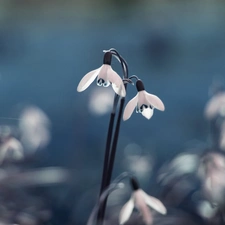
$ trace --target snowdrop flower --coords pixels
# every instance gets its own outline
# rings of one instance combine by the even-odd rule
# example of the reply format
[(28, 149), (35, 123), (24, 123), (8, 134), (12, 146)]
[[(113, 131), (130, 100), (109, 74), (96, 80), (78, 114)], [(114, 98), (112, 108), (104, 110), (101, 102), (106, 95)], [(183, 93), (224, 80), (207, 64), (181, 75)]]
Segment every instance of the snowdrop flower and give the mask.
[(134, 98), (129, 101), (124, 110), (123, 119), (124, 120), (125, 120), (129, 119), (135, 108), (136, 106), (136, 112), (138, 113), (142, 113), (142, 115), (148, 119), (150, 119), (153, 115), (154, 108), (158, 109), (159, 110), (164, 111), (165, 109), (163, 102), (155, 95), (150, 94), (146, 92), (142, 81), (138, 79), (136, 83), (136, 87), (138, 92), (137, 94)]
[(203, 193), (204, 193), (206, 197), (212, 205), (217, 206), (223, 206), (224, 204), (225, 184), (224, 176), (225, 172), (225, 158), (223, 154), (215, 152), (210, 152), (212, 153), (209, 153), (203, 157), (201, 165), (200, 165), (198, 173), (202, 182)]
[(211, 120), (217, 116), (219, 115), (223, 117), (225, 116), (225, 92), (220, 92), (211, 98), (206, 105), (204, 112), (205, 115), (207, 119)]
[(0, 145), (0, 164), (2, 164), (5, 159), (9, 159), (18, 160), (22, 159), (24, 155), (23, 150), (23, 148), (21, 144), (17, 139), (12, 137), (7, 137), (9, 138), (5, 138), (4, 142), (1, 144)]
[(114, 90), (116, 94), (120, 95), (121, 97), (125, 97), (126, 93), (126, 91), (123, 82), (121, 78), (111, 67), (112, 54), (109, 51), (105, 53), (103, 61), (103, 65), (99, 68), (92, 71), (86, 74), (82, 79), (78, 85), (77, 90), (79, 92), (81, 92), (88, 88), (90, 85), (95, 79), (97, 76), (97, 85), (99, 86), (108, 87), (111, 83), (113, 90)]
[(137, 182), (134, 178), (131, 178), (131, 184), (133, 189), (133, 193), (129, 201), (125, 204), (121, 210), (119, 218), (119, 222), (121, 225), (127, 222), (130, 217), (134, 207), (138, 209), (141, 214), (142, 214), (144, 222), (148, 225), (152, 224), (153, 220), (151, 212), (148, 206), (149, 206), (158, 212), (162, 214), (166, 214), (167, 211), (161, 201), (153, 197), (146, 194), (143, 190), (139, 188), (139, 186)]

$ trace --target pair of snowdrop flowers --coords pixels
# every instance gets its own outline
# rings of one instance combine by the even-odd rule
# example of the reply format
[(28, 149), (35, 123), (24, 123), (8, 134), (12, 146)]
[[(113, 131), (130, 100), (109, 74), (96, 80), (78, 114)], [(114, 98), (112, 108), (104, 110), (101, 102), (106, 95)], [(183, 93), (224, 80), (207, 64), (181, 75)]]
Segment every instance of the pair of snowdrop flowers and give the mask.
[(119, 221), (121, 225), (125, 224), (129, 219), (134, 208), (136, 208), (141, 214), (146, 225), (151, 225), (153, 221), (153, 217), (151, 212), (149, 208), (150, 207), (156, 211), (164, 215), (168, 212), (167, 211), (165, 207), (161, 201), (154, 197), (150, 196), (147, 194), (141, 189), (140, 189), (136, 179), (135, 178), (131, 178), (131, 184), (133, 191), (132, 195), (130, 199), (123, 207), (120, 212)]
[(126, 97), (126, 90), (124, 84), (126, 82), (132, 83), (131, 79), (136, 77), (136, 87), (138, 92), (136, 96), (128, 102), (124, 110), (123, 119), (124, 121), (130, 118), (135, 108), (137, 113), (141, 113), (145, 118), (150, 119), (153, 115), (154, 110), (155, 108), (164, 112), (165, 108), (163, 102), (156, 95), (150, 94), (146, 92), (142, 81), (136, 76), (132, 76), (127, 79), (123, 79), (113, 70), (111, 66), (112, 56), (112, 51), (106, 51), (104, 55), (103, 64), (100, 68), (94, 70), (86, 74), (81, 80), (78, 85), (77, 90), (79, 92), (86, 90), (97, 77), (97, 85), (100, 86), (107, 87), (111, 85), (116, 94), (122, 97)]

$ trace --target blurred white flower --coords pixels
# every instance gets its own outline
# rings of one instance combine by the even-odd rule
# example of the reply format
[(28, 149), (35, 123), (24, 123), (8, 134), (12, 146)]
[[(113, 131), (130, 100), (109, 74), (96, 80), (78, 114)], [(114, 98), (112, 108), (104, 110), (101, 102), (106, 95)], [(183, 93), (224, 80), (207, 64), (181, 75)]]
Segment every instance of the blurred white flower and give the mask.
[(206, 105), (204, 112), (205, 115), (207, 119), (212, 119), (218, 115), (223, 116), (224, 118), (225, 114), (225, 92), (219, 92), (219, 93), (215, 95), (210, 99)]
[(39, 148), (43, 148), (44, 147), (49, 143), (50, 139), (50, 134), (49, 130), (50, 122), (48, 118), (42, 110), (38, 108), (33, 106), (28, 106), (30, 107), (25, 108), (20, 117), (19, 128), (21, 132), (21, 141), (28, 150), (33, 151)]
[(224, 151), (225, 149), (225, 122), (224, 120), (221, 124), (221, 128), (219, 140), (219, 145), (220, 149)]
[(214, 152), (216, 153), (209, 153), (205, 156), (203, 158), (202, 163), (200, 166), (198, 173), (202, 181), (202, 184), (203, 192), (210, 203), (214, 205), (218, 205), (219, 206), (224, 205), (225, 201), (224, 202), (225, 188), (225, 181), (224, 177), (225, 171), (225, 157), (221, 154)]
[(213, 218), (211, 217), (215, 216), (216, 212), (217, 212), (217, 208), (214, 207), (213, 209), (212, 205), (207, 201), (204, 200), (202, 201), (197, 205), (197, 209), (200, 215), (205, 218), (208, 219)]
[(0, 164), (6, 159), (19, 160), (23, 158), (23, 148), (21, 144), (17, 139), (12, 137), (8, 137), (8, 138), (4, 140), (4, 141), (0, 146)]
[(79, 92), (81, 92), (88, 88), (90, 85), (95, 79), (97, 76), (97, 85), (100, 86), (107, 87), (111, 84), (113, 89), (115, 92), (117, 94), (123, 97), (125, 97), (126, 93), (126, 91), (122, 80), (120, 76), (112, 69), (111, 65), (111, 61), (112, 55), (110, 52), (106, 52), (104, 56), (103, 65), (99, 68), (92, 71), (86, 74), (81, 80), (78, 85), (77, 90)]
[(154, 162), (152, 157), (148, 154), (146, 154), (144, 153), (144, 149), (139, 145), (135, 143), (129, 143), (124, 149), (124, 160), (122, 163), (122, 164), (124, 167), (124, 169), (129, 171), (139, 177), (139, 179), (146, 179), (151, 174)]
[(141, 189), (139, 187), (136, 181), (132, 177), (131, 181), (133, 189), (133, 191), (132, 195), (130, 199), (123, 207), (120, 212), (119, 221), (120, 225), (126, 223), (129, 219), (134, 208), (137, 208), (141, 214), (145, 223), (148, 225), (152, 224), (153, 221), (152, 214), (149, 208), (150, 207), (158, 212), (162, 214), (166, 214), (167, 211), (165, 207), (160, 200), (151, 196), (147, 194)]
[[(113, 104), (112, 100), (114, 95), (112, 90), (108, 89), (101, 89), (95, 88), (91, 94), (89, 98), (89, 104), (88, 104), (90, 112), (97, 115), (103, 115), (109, 112), (112, 108)], [(98, 103), (101, 102), (101, 104)]]
[(171, 181), (176, 177), (182, 176), (186, 174), (190, 174), (195, 172), (197, 170), (199, 163), (199, 159), (197, 154), (189, 153), (181, 153), (172, 160), (169, 164), (164, 166), (161, 170), (160, 175), (159, 173), (158, 180), (164, 185), (168, 184)]
[(147, 92), (146, 92), (142, 81), (141, 80), (137, 80), (136, 85), (138, 93), (137, 94), (134, 98), (129, 101), (124, 110), (123, 119), (124, 120), (125, 120), (129, 119), (133, 112), (136, 106), (136, 112), (138, 113), (142, 113), (142, 114), (145, 118), (149, 119), (152, 117), (154, 109), (155, 108), (159, 110), (164, 111), (165, 109), (165, 107), (162, 101), (155, 95), (150, 94)]

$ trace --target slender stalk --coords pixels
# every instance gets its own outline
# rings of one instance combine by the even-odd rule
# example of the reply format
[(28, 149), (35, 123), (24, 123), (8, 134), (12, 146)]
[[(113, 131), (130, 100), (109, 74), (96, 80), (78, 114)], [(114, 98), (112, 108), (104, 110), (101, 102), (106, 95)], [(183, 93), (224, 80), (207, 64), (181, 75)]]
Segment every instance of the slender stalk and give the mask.
[(105, 152), (103, 168), (102, 175), (101, 185), (100, 192), (100, 197), (103, 192), (106, 186), (106, 181), (108, 165), (109, 160), (110, 152), (111, 143), (113, 130), (115, 117), (116, 111), (116, 109), (118, 102), (119, 97), (116, 93), (114, 99), (113, 108), (111, 113), (110, 120), (108, 130), (107, 139), (105, 148)]
[(108, 169), (107, 180), (106, 185), (108, 186), (111, 180), (113, 169), (115, 158), (117, 146), (119, 134), (121, 121), (123, 111), (125, 100), (125, 98), (122, 98), (120, 103), (120, 107), (118, 117), (116, 126), (113, 140), (112, 145), (112, 147), (110, 155), (110, 159)]
[[(100, 197), (104, 191), (107, 187), (108, 186), (107, 182), (108, 170), (108, 165), (110, 161), (110, 153), (112, 138), (112, 136), (114, 124), (116, 112), (116, 108), (118, 103), (119, 97), (116, 93), (114, 99), (113, 108), (111, 113), (110, 120), (108, 130), (107, 139), (106, 143), (104, 161), (102, 175), (101, 185), (100, 192)], [(104, 218), (105, 206), (104, 201), (102, 205), (102, 206), (99, 207), (99, 209), (97, 217), (98, 224), (100, 224), (102, 223)]]
[[(107, 172), (106, 183), (106, 187), (108, 187), (110, 183), (112, 175), (115, 158), (117, 145), (118, 141), (119, 134), (121, 121), (123, 109), (125, 101), (125, 98), (122, 98), (120, 103), (120, 107), (117, 121), (115, 131), (113, 140), (112, 144), (112, 148), (110, 154), (110, 158)], [(107, 201), (108, 198), (106, 197), (103, 202), (99, 212), (98, 223), (98, 225), (102, 225), (105, 214), (106, 207)]]
[(108, 130), (106, 145), (105, 150), (104, 162), (103, 167), (102, 176), (100, 192), (100, 197), (103, 192), (105, 187), (106, 181), (107, 172), (108, 164), (110, 153), (110, 148), (112, 137), (113, 128), (114, 124), (115, 117), (115, 113), (111, 113), (109, 125)]

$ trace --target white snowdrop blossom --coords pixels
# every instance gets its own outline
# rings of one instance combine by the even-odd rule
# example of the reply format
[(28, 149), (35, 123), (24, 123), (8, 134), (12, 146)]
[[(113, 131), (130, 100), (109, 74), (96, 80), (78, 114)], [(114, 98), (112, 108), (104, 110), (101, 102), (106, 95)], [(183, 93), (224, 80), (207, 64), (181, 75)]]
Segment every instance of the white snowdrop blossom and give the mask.
[(7, 137), (1, 145), (0, 143), (0, 164), (2, 164), (5, 159), (9, 159), (18, 160), (22, 159), (24, 155), (23, 148), (23, 147), (20, 142), (16, 138), (12, 137)]
[(212, 205), (217, 206), (223, 206), (224, 204), (225, 183), (224, 177), (225, 171), (225, 158), (223, 154), (215, 152), (211, 152), (204, 156), (198, 172), (201, 180), (202, 180), (202, 184), (203, 192), (206, 197)]
[(96, 77), (97, 79), (97, 85), (100, 86), (107, 87), (111, 85), (116, 94), (120, 95), (121, 97), (125, 97), (126, 93), (125, 87), (124, 86), (123, 81), (119, 75), (112, 69), (111, 64), (112, 55), (110, 52), (106, 52), (104, 56), (103, 63), (103, 65), (99, 68), (92, 71), (91, 71), (84, 76), (79, 83), (77, 89), (78, 92), (81, 92), (87, 89), (95, 79)]
[(225, 92), (220, 92), (211, 98), (206, 105), (204, 112), (206, 118), (210, 120), (211, 120), (217, 116), (219, 115), (223, 117), (225, 116)]
[(133, 191), (132, 195), (130, 199), (122, 208), (120, 212), (119, 221), (121, 225), (127, 222), (129, 219), (134, 208), (136, 208), (141, 214), (145, 223), (148, 225), (152, 225), (153, 219), (152, 214), (149, 208), (150, 207), (160, 213), (164, 215), (165, 215), (167, 211), (165, 207), (160, 200), (147, 194), (141, 189), (139, 187), (136, 181), (137, 180), (132, 179), (131, 182), (133, 187)]
[(137, 80), (136, 85), (138, 93), (137, 94), (134, 98), (129, 101), (124, 110), (123, 119), (124, 120), (126, 120), (130, 118), (136, 106), (136, 112), (138, 113), (142, 113), (142, 114), (145, 118), (149, 119), (153, 116), (154, 108), (163, 111), (165, 110), (165, 107), (163, 103), (160, 98), (155, 95), (146, 92), (142, 81), (141, 80)]

